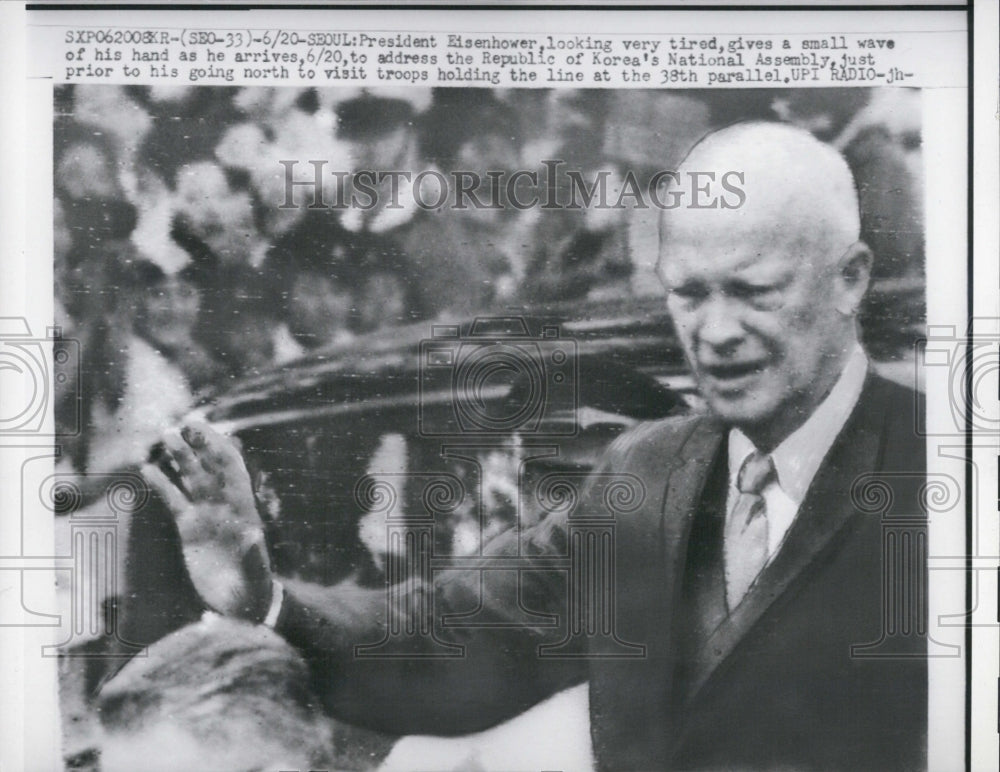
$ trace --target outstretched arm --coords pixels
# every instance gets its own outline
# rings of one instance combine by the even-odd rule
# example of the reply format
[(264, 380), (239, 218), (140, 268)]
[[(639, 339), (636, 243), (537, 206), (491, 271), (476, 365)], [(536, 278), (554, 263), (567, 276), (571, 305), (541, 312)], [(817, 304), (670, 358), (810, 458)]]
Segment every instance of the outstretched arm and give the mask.
[[(486, 728), (522, 711), (551, 694), (586, 678), (584, 660), (540, 658), (539, 645), (560, 642), (566, 635), (567, 573), (551, 568), (526, 569), (519, 560), (518, 568), (490, 570), (489, 597), (482, 584), (484, 570), (474, 565), (438, 572), (430, 585), (406, 579), (392, 588), (366, 589), (348, 582), (330, 588), (282, 578), (284, 591), (274, 628), (302, 653), (312, 669), (315, 690), (333, 716), (392, 733), (459, 734)], [(170, 476), (153, 464), (144, 469), (148, 481), (163, 495), (178, 525), (185, 561), (195, 587), (209, 606), (220, 612), (260, 623), (274, 607), (272, 577), (248, 474), (233, 443), (202, 424), (193, 424), (165, 437), (166, 460), (178, 473)], [(566, 554), (565, 528), (552, 517), (524, 535), (509, 532), (490, 545), (491, 560), (503, 554), (523, 554), (538, 557)], [(478, 610), (477, 627), (443, 627), (442, 616)], [(388, 640), (389, 646), (371, 646)]]
[[(481, 570), (443, 571), (432, 585), (415, 583), (397, 592), (363, 588), (344, 583), (333, 588), (286, 581), (286, 592), (276, 630), (304, 654), (313, 671), (316, 686), (331, 713), (345, 720), (396, 733), (459, 734), (484, 729), (525, 710), (542, 699), (585, 678), (583, 663), (580, 659), (553, 660), (539, 657), (539, 645), (557, 643), (565, 637), (566, 624), (556, 627), (525, 620), (524, 610), (555, 613), (565, 620), (566, 576), (547, 569), (490, 571), (489, 597), (482, 597)], [(442, 616), (480, 609), (476, 622), (490, 627), (462, 628), (441, 626)], [(432, 613), (428, 634), (405, 635), (407, 627), (418, 632), (422, 621), (418, 611), (425, 602)]]

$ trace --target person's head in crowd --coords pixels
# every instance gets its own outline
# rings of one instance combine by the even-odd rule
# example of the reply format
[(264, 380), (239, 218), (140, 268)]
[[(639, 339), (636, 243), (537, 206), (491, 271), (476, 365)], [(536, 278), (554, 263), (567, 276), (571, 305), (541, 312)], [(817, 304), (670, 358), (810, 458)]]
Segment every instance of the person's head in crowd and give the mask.
[[(176, 171), (176, 185), (173, 204), (175, 210), (174, 225), (175, 241), (178, 228), (183, 228), (189, 236), (201, 243), (220, 264), (240, 266), (250, 263), (255, 244), (261, 240), (254, 221), (253, 201), (245, 175), (224, 168), (214, 162), (200, 161), (182, 166)], [(198, 251), (187, 246), (189, 252)]]
[[(470, 205), (468, 196), (463, 201), (467, 209), (462, 210), (461, 217), (492, 221), (509, 218), (522, 212), (507, 199), (505, 184), (492, 189), (488, 173), (503, 172), (510, 175), (521, 167), (520, 155), (523, 139), (519, 113), (513, 106), (497, 99), (491, 89), (456, 89), (439, 88), (434, 91), (434, 105), (419, 119), (420, 156), (447, 173), (461, 171), (478, 175), (483, 182), (472, 190), (477, 199), (491, 205), (494, 201), (500, 205), (495, 208), (480, 208)], [(523, 199), (528, 199), (530, 192)]]
[(350, 323), (354, 305), (353, 293), (349, 287), (326, 271), (302, 268), (297, 270), (291, 283), (287, 300), (287, 322), (289, 330), (299, 344), (308, 349), (312, 349), (344, 339), (350, 335)]
[[(871, 252), (859, 238), (858, 198), (851, 173), (841, 154), (806, 131), (783, 124), (754, 122), (734, 125), (709, 135), (694, 147), (678, 170), (680, 181), (690, 180), (689, 172), (714, 173), (716, 184), (695, 200), (690, 184), (672, 187), (681, 198), (679, 207), (664, 210), (661, 222), (661, 245), (658, 269), (668, 293), (668, 307), (708, 408), (726, 423), (741, 428), (763, 450), (770, 450), (807, 419), (835, 384), (858, 340), (856, 315), (870, 280)], [(742, 198), (719, 185), (726, 173), (736, 173), (728, 182), (742, 190)]]
[[(61, 204), (56, 223), (68, 240), (64, 242), (65, 256), (71, 265), (86, 261), (89, 250), (97, 248), (99, 252), (108, 241), (126, 239), (137, 224), (137, 211), (134, 205), (126, 199), (117, 176), (115, 148), (108, 138), (101, 133), (57, 124), (55, 135), (55, 191)], [(95, 259), (105, 259), (99, 253)]]
[(158, 265), (149, 261), (142, 261), (134, 265), (139, 292), (136, 303), (135, 324), (136, 330), (140, 335), (173, 353), (191, 345), (193, 332), (198, 319), (201, 301), (199, 289), (193, 275), (194, 268), (190, 265), (179, 272), (168, 274)]
[(389, 173), (404, 172), (413, 177), (419, 172), (417, 136), (415, 125), (417, 111), (413, 103), (395, 95), (381, 95), (365, 91), (360, 96), (340, 103), (336, 110), (338, 122), (335, 139), (345, 144), (351, 170), (355, 175), (348, 194), (355, 203), (342, 212), (340, 220), (343, 227), (352, 232), (383, 233), (393, 231), (411, 222), (417, 211), (415, 200), (409, 193), (410, 183), (404, 176)]
[(53, 216), (54, 236), (54, 287), (63, 311), (79, 325), (101, 328), (127, 321), (122, 308), (107, 305), (107, 299), (116, 295), (120, 287), (130, 287), (131, 266), (136, 257), (136, 250), (130, 239), (138, 220), (137, 208), (125, 198), (116, 175), (115, 149), (105, 135), (81, 127), (65, 126), (57, 121), (55, 133), (55, 199)]
[(360, 96), (341, 103), (337, 108), (337, 138), (349, 143), (354, 171), (368, 170), (381, 171), (409, 169), (412, 162), (416, 139), (414, 124), (416, 113), (412, 104), (402, 99), (381, 97), (365, 92)]
[[(57, 136), (55, 179), (57, 192), (72, 201), (87, 199), (110, 199), (123, 195), (115, 174), (113, 149), (107, 139), (98, 134), (90, 136), (74, 136), (83, 132), (60, 132)], [(60, 138), (65, 144), (60, 150)]]
[(177, 92), (158, 89), (135, 89), (133, 95), (148, 111), (152, 119), (151, 130), (144, 135), (137, 153), (148, 169), (155, 171), (171, 189), (176, 191), (180, 175), (184, 173), (184, 168), (199, 163), (215, 162), (215, 149), (229, 128), (243, 119), (244, 113), (233, 101), (240, 90), (234, 88), (196, 87), (188, 91)]
[(546, 158), (563, 158), (568, 157), (589, 162), (599, 158), (602, 143), (604, 118), (608, 109), (608, 91), (601, 89), (552, 89), (547, 92), (544, 109), (545, 131), (527, 142), (523, 161), (528, 164), (537, 163)]

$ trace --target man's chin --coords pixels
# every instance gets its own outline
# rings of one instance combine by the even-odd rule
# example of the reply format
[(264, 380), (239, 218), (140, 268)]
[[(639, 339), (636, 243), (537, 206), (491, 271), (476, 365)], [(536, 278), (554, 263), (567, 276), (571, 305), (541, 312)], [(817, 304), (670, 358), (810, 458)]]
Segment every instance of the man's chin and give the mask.
[(757, 393), (733, 395), (713, 391), (705, 394), (706, 402), (712, 414), (726, 425), (738, 428), (753, 427), (768, 423), (773, 418), (774, 406), (768, 401), (766, 396)]

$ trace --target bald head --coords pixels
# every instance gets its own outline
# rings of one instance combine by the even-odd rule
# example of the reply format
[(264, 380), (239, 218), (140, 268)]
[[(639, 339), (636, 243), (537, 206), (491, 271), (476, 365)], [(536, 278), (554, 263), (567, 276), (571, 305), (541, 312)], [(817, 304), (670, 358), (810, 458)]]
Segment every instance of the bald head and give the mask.
[[(860, 218), (852, 175), (843, 157), (805, 131), (788, 125), (757, 122), (735, 125), (708, 136), (693, 148), (679, 169), (678, 180), (697, 178), (702, 194), (680, 207), (663, 211), (658, 271), (668, 292), (668, 307), (703, 397), (718, 417), (744, 430), (762, 450), (770, 450), (804, 422), (831, 389), (858, 342), (856, 316), (870, 277), (871, 255), (859, 238)], [(727, 178), (732, 186), (735, 176), (741, 194), (737, 200), (724, 187)]]
[[(759, 122), (750, 122), (730, 126), (707, 136), (692, 149), (681, 165), (679, 179), (686, 180), (691, 173), (714, 174), (715, 187), (726, 173), (735, 173), (745, 197), (737, 208), (704, 208), (685, 207), (663, 211), (663, 236), (715, 233), (737, 239), (751, 239), (762, 244), (795, 244), (814, 259), (822, 256), (834, 260), (859, 239), (860, 227), (858, 199), (852, 175), (846, 162), (838, 152), (806, 131), (786, 124)], [(820, 249), (803, 250), (806, 244)]]

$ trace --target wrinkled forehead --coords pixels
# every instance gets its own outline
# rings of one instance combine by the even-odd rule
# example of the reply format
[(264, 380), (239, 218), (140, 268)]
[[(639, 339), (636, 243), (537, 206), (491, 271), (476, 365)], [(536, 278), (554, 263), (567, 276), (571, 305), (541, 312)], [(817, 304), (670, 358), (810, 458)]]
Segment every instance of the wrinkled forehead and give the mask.
[(658, 274), (668, 287), (675, 287), (691, 281), (715, 283), (739, 282), (760, 283), (779, 282), (791, 276), (817, 272), (830, 263), (828, 255), (819, 253), (809, 240), (771, 239), (763, 232), (748, 233), (746, 238), (720, 238), (718, 234), (664, 241), (661, 247), (657, 268)]
[(722, 129), (695, 146), (681, 165), (677, 175), (664, 181), (672, 206), (661, 213), (661, 246), (667, 255), (673, 246), (680, 248), (695, 244), (724, 250), (744, 244), (771, 245), (814, 252), (840, 254), (859, 238), (860, 220), (857, 195), (850, 170), (840, 154), (805, 131), (780, 124), (750, 124)]

